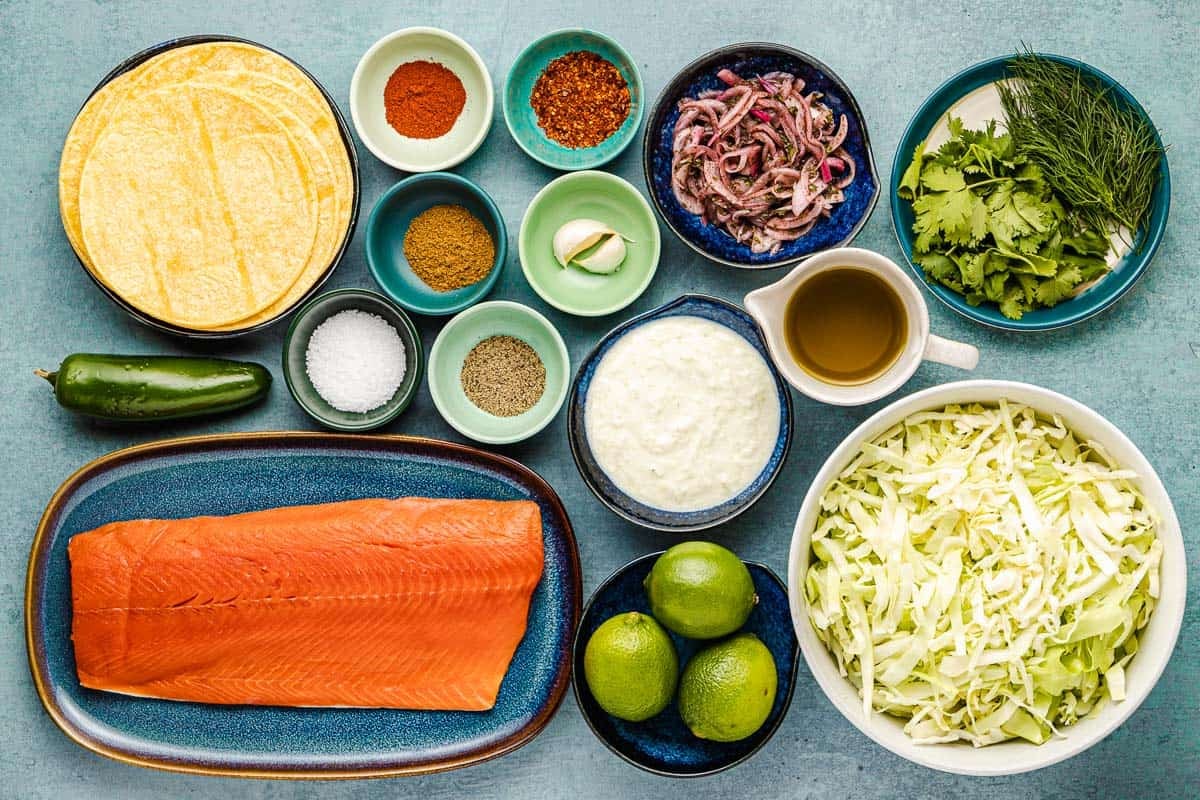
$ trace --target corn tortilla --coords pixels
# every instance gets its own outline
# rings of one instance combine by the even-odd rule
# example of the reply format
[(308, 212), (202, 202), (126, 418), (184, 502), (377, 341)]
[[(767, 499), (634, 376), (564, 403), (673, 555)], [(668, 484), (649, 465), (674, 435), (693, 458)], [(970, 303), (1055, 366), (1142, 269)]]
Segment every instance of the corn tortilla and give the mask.
[(80, 182), (80, 220), (84, 245), (101, 280), (134, 307), (167, 322), (189, 328), (210, 328), (238, 321), (269, 307), (294, 284), (314, 245), (317, 211), (315, 191), (306, 177), (311, 168), (283, 125), (273, 116), (234, 93), (213, 87), (179, 85), (148, 92), (111, 119), (104, 133), (88, 155)]
[(313, 246), (308, 258), (296, 272), (296, 278), (284, 293), (266, 308), (239, 320), (215, 327), (225, 330), (244, 328), (275, 317), (289, 308), (313, 285), (336, 255), (346, 231), (347, 223), (343, 218), (343, 203), (347, 210), (352, 198), (339, 199), (331, 161), (309, 126), (285, 107), (256, 94), (225, 88), (244, 82), (222, 80), (211, 84), (194, 81), (179, 85), (207, 87), (230, 92), (274, 116), (291, 136), (293, 142), (304, 155), (308, 170), (304, 178), (315, 193), (317, 204), (317, 222)]
[[(323, 93), (304, 72), (282, 56), (254, 45), (234, 42), (214, 42), (175, 48), (155, 56), (103, 86), (81, 110), (64, 145), (59, 174), (60, 208), (67, 237), (83, 262), (96, 278), (121, 295), (105, 276), (112, 270), (98, 270), (81, 228), (81, 179), (87, 158), (112, 121), (140, 103), (145, 95), (167, 87), (187, 83), (227, 89), (278, 120), (308, 160), (304, 184), (315, 192), (317, 204), (314, 239), (308, 259), (295, 265), (297, 273), (289, 288), (271, 304), (239, 319), (204, 325), (205, 329), (238, 330), (272, 320), (294, 306), (322, 276), (339, 251), (348, 232), (354, 201), (353, 169), (335, 116)], [(169, 280), (159, 288), (169, 296), (172, 286)], [(228, 318), (228, 308), (208, 319)]]
[(248, 318), (226, 326), (221, 326), (221, 330), (234, 330), (259, 324), (279, 316), (297, 303), (319, 279), (336, 256), (348, 230), (353, 203), (352, 177), (346, 183), (338, 176), (342, 168), (349, 177), (349, 163), (337, 124), (325, 105), (319, 107), (289, 85), (262, 73), (238, 70), (204, 74), (203, 81), (235, 89), (239, 95), (247, 95), (276, 116), (305, 150), (311, 163), (319, 204), (318, 230), (313, 252), (299, 277), (288, 291), (269, 307)]
[[(303, 71), (281, 55), (257, 46), (238, 42), (214, 42), (186, 46), (167, 51), (146, 62), (147, 69), (135, 76), (135, 84), (161, 85), (195, 79), (204, 74), (215, 72), (250, 72), (265, 76), (285, 85), (306, 102), (334, 135), (333, 139), (322, 138), (336, 171), (338, 181), (348, 195), (352, 193), (353, 181), (351, 166), (334, 115), (323, 93)], [(271, 89), (262, 91), (269, 100), (273, 95)], [(314, 134), (321, 138), (320, 132), (314, 129)]]
[(115, 78), (95, 92), (80, 111), (72, 125), (65, 142), (60, 160), (59, 177), (59, 201), (61, 218), (69, 241), (86, 266), (92, 271), (92, 262), (84, 246), (79, 221), (79, 183), (88, 154), (106, 125), (112, 108), (148, 62), (144, 63), (138, 67)]

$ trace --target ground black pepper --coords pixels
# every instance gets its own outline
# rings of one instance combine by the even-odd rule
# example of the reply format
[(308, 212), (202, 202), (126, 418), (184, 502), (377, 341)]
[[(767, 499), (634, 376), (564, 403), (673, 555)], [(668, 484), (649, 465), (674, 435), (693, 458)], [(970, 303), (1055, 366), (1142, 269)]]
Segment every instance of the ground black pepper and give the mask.
[(546, 373), (545, 366), (535, 350), (525, 342), (512, 336), (498, 335), (481, 341), (465, 357), (459, 380), (468, 399), (481, 410), (498, 417), (514, 417), (530, 409), (539, 401), (545, 390)]

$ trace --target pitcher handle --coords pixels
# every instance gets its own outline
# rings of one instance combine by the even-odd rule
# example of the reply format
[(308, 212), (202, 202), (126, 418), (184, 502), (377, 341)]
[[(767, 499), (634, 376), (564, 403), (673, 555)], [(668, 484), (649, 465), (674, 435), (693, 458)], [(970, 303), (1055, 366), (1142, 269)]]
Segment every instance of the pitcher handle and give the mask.
[(979, 359), (979, 351), (972, 345), (951, 340), (930, 334), (924, 351), (923, 358), (935, 362), (948, 365), (967, 370), (972, 370), (977, 366)]

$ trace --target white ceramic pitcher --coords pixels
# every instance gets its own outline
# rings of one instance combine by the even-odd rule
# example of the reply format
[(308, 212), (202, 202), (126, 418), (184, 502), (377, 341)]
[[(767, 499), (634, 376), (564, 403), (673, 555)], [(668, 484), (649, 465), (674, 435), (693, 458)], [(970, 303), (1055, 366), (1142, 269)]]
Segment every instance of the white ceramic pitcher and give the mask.
[[(942, 338), (930, 333), (928, 309), (923, 295), (905, 270), (883, 255), (865, 249), (848, 247), (829, 250), (814, 256), (797, 266), (786, 276), (775, 283), (751, 292), (744, 297), (745, 308), (762, 329), (773, 363), (787, 381), (799, 391), (817, 400), (835, 405), (850, 406), (868, 403), (892, 393), (911, 377), (922, 360), (929, 360), (969, 370), (978, 365), (979, 353), (974, 346)], [(826, 382), (805, 371), (791, 356), (785, 339), (784, 324), (787, 305), (799, 285), (819, 272), (838, 267), (854, 267), (868, 270), (887, 282), (901, 299), (908, 318), (908, 338), (902, 351), (891, 366), (875, 378), (861, 384), (845, 385)]]

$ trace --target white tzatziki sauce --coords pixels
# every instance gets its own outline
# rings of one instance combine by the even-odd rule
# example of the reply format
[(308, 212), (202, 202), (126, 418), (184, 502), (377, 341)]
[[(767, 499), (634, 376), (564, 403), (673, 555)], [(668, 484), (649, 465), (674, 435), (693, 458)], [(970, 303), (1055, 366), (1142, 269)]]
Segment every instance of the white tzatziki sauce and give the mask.
[(721, 324), (695, 316), (672, 316), (642, 324), (622, 336), (600, 360), (589, 385), (584, 411), (587, 442), (598, 465), (616, 486), (637, 501), (660, 510), (680, 512), (711, 508), (736, 496), (759, 476), (775, 448), (781, 422), (781, 410), (775, 381), (763, 357), (742, 336)]

